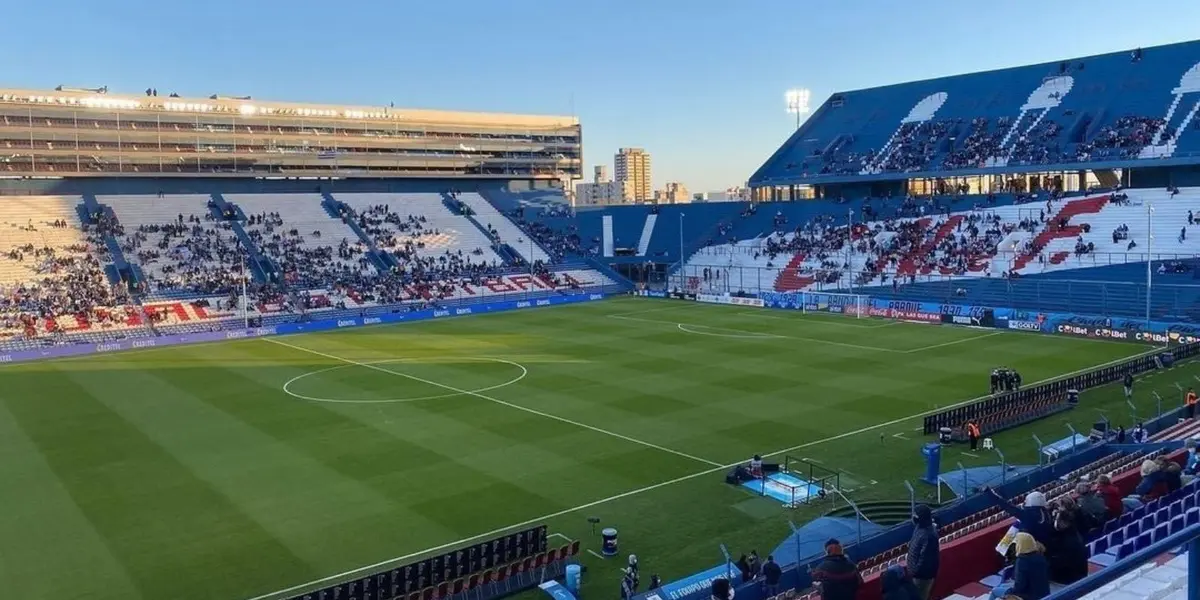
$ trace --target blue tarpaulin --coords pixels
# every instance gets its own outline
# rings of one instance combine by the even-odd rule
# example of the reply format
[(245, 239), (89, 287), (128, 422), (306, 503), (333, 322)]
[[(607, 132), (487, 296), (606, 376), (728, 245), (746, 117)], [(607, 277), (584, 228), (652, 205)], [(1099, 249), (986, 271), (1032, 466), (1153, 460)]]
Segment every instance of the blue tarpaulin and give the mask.
[[(861, 521), (861, 529), (856, 518), (820, 517), (798, 528), (798, 532), (788, 536), (771, 552), (778, 564), (785, 567), (823, 555), (825, 542), (833, 537), (847, 545), (853, 544), (858, 538), (860, 531), (863, 540), (889, 528), (869, 521)], [(865, 557), (853, 557), (859, 559)]]
[(1028, 472), (1037, 469), (1037, 465), (1008, 465), (1004, 467), (995, 465), (991, 466), (968, 468), (947, 472), (941, 474), (941, 481), (951, 489), (953, 493), (960, 497), (967, 495), (982, 486), (999, 486)]

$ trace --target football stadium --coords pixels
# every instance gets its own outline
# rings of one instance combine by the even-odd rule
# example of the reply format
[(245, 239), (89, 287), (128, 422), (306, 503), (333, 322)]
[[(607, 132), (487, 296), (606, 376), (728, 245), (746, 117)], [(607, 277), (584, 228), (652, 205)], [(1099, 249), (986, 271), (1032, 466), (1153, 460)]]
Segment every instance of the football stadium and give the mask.
[(0, 580), (7, 598), (306, 600), (492, 600), (509, 596), (683, 600), (1078, 598), (1175, 600), (1200, 597), (1200, 360), (1200, 41), (833, 93), (749, 176), (752, 201), (574, 207), (565, 192), (582, 174), (583, 127), (576, 117), (402, 109), (87, 89), (0, 90), (0, 466), (6, 481)]

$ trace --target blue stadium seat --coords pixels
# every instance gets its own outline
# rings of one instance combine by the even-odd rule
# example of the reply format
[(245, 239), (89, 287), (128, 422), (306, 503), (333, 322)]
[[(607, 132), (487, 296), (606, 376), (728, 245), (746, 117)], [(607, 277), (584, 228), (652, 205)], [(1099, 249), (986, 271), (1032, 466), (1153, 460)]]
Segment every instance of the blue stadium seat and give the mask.
[(1150, 546), (1153, 542), (1153, 538), (1151, 532), (1147, 532), (1137, 536), (1134, 545), (1136, 551), (1140, 551)]
[(1154, 540), (1158, 541), (1166, 538), (1170, 535), (1168, 523), (1164, 521), (1162, 524), (1158, 525), (1154, 531)]
[(1135, 537), (1141, 533), (1141, 525), (1140, 521), (1135, 520), (1128, 525), (1124, 530), (1126, 537), (1131, 538)]
[(1177, 533), (1185, 528), (1185, 521), (1183, 516), (1177, 516), (1171, 520), (1169, 526), (1171, 535)]
[(1121, 545), (1119, 548), (1116, 555), (1117, 560), (1121, 560), (1131, 555), (1135, 552), (1135, 544), (1132, 542)]
[(1185, 520), (1188, 526), (1194, 525), (1200, 522), (1200, 509), (1191, 509), (1186, 513)]
[(1123, 530), (1118, 530), (1112, 533), (1108, 541), (1108, 544), (1113, 547), (1119, 546), (1125, 542), (1125, 530), (1121, 529)]

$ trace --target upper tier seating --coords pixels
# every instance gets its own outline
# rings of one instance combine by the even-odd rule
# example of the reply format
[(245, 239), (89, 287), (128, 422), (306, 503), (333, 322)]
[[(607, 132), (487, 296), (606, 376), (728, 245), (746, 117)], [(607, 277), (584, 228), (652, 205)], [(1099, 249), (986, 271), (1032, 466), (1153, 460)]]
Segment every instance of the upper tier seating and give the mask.
[(1147, 48), (1136, 61), (1126, 52), (835, 93), (750, 178), (751, 184), (817, 183), (830, 180), (855, 181), (887, 174), (919, 174), (937, 178), (951, 171), (983, 170), (1011, 165), (1060, 165), (1069, 168), (1082, 162), (1125, 161), (1183, 156), (1200, 149), (1200, 41)]
[(289, 283), (323, 285), (342, 279), (373, 275), (378, 272), (365, 254), (366, 249), (356, 233), (346, 224), (327, 213), (321, 202), (323, 198), (318, 194), (231, 194), (223, 196), (227, 201), (241, 208), (248, 218), (245, 229), (264, 255), (275, 260)]

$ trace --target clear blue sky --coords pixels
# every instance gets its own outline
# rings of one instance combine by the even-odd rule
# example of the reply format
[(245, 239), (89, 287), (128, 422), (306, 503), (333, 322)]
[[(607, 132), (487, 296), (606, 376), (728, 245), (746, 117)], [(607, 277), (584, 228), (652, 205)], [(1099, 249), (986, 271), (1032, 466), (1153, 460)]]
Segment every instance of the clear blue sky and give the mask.
[(115, 92), (137, 93), (149, 86), (186, 95), (250, 95), (262, 99), (304, 101), (579, 115), (585, 131), (585, 165), (610, 164), (618, 146), (642, 146), (653, 154), (655, 186), (677, 179), (694, 191), (710, 191), (741, 183), (787, 136), (795, 122), (785, 111), (783, 92), (792, 87), (811, 88), (814, 108), (835, 91), (1181, 41), (1200, 36), (1200, 0), (1136, 0), (930, 0), (907, 2), (876, 0), (784, 1), (650, 0), (156, 0), (34, 0), (9, 3), (0, 19), (0, 40), (5, 58), (1, 87), (108, 86)]

